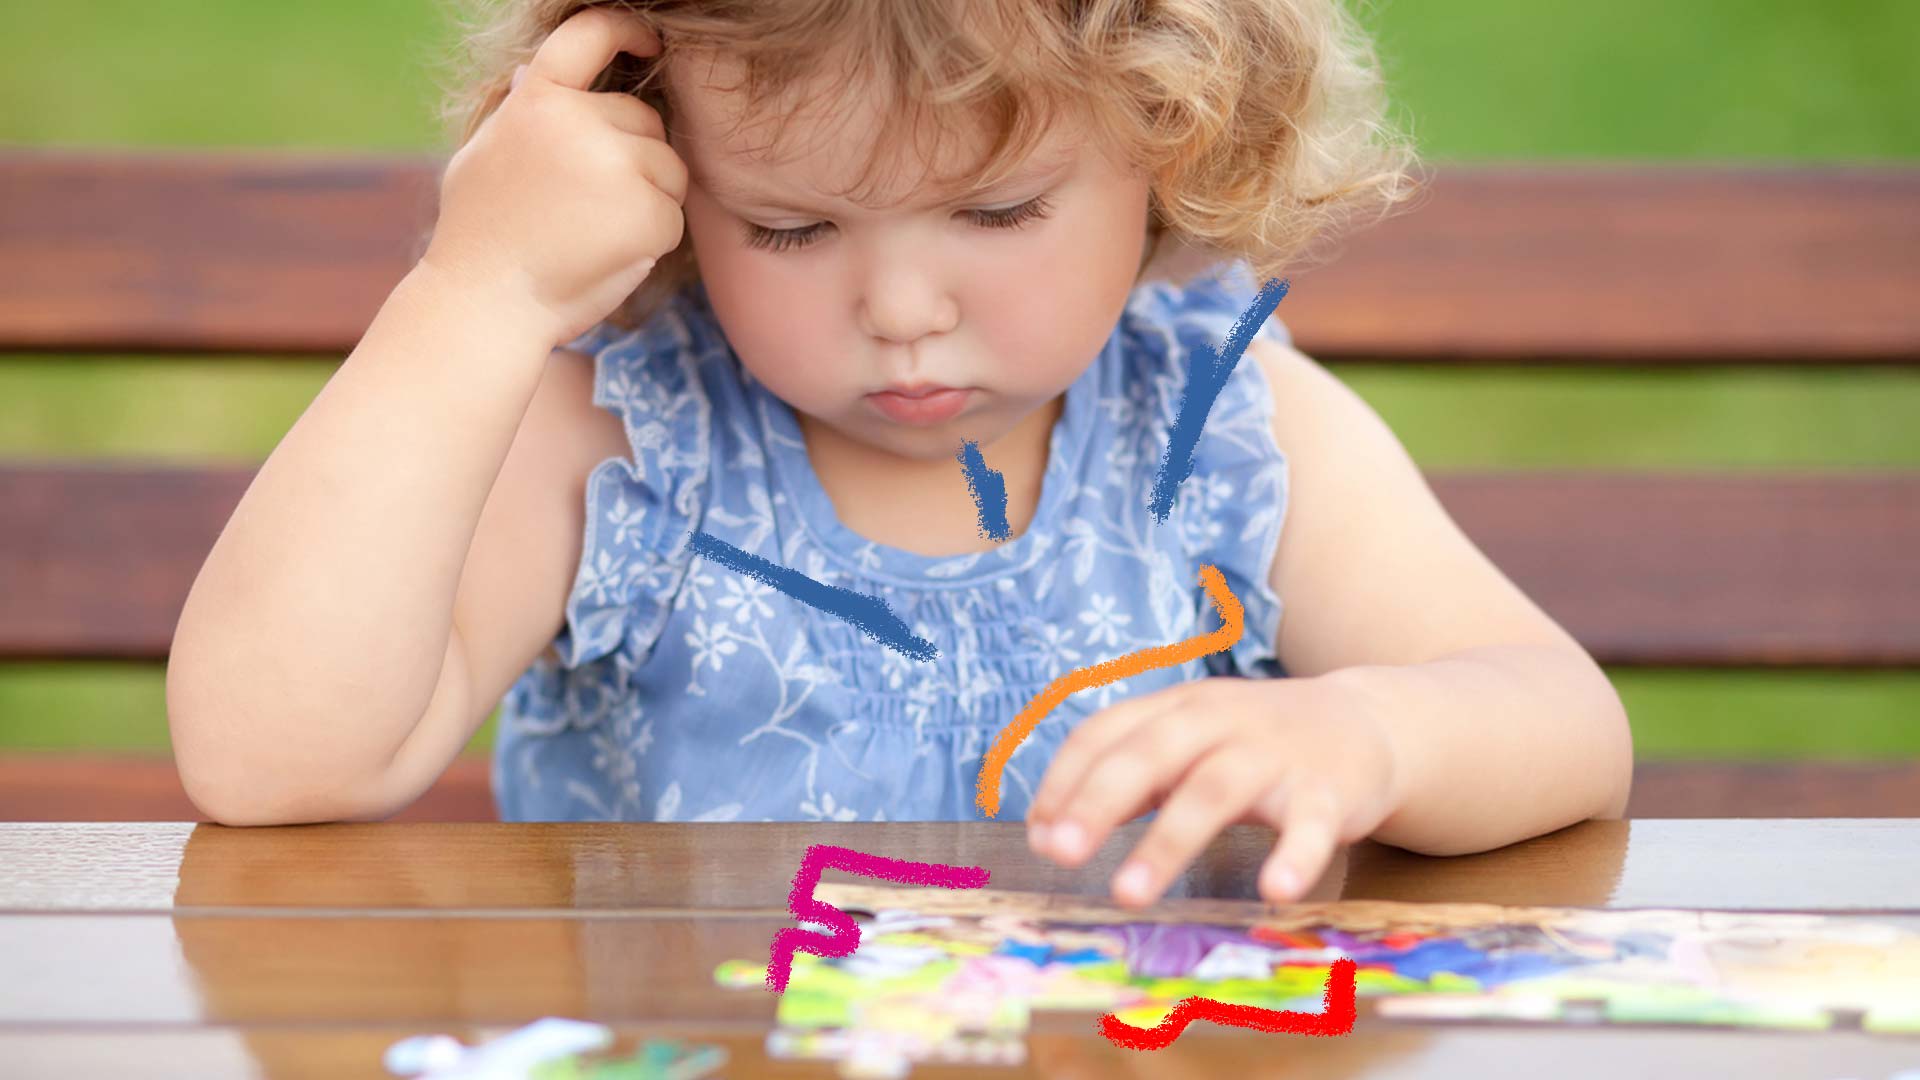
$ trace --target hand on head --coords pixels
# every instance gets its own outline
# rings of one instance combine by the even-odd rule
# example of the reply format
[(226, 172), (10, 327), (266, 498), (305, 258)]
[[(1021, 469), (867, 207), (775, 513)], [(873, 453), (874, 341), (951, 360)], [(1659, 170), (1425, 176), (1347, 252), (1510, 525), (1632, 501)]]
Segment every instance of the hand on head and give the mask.
[(580, 334), (611, 312), (640, 285), (657, 260), (679, 245), (683, 232), (688, 168), (666, 141), (664, 124), (655, 110), (630, 94), (589, 89), (619, 53), (651, 58), (662, 52), (661, 38), (637, 14), (593, 6), (575, 13), (549, 35), (529, 62), (516, 70), (505, 98), (449, 161), (442, 180), (439, 217), (423, 264), (492, 300), (522, 309), (549, 328), (556, 345)]

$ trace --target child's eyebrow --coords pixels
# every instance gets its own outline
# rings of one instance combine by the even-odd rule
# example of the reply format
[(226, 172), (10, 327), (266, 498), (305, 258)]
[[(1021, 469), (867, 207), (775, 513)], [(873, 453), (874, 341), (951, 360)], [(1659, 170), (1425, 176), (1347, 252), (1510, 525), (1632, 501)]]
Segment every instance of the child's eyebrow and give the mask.
[[(739, 179), (705, 170), (689, 162), (695, 181), (721, 201), (735, 205), (807, 214), (828, 214), (830, 210), (802, 205), (778, 193), (760, 190)], [(957, 205), (978, 199), (982, 196), (1044, 178), (1051, 179), (1066, 169), (1075, 159), (1066, 157), (1049, 160), (1032, 160), (998, 183), (961, 192), (947, 201), (947, 205)], [(936, 198), (920, 204), (929, 208), (942, 204)]]

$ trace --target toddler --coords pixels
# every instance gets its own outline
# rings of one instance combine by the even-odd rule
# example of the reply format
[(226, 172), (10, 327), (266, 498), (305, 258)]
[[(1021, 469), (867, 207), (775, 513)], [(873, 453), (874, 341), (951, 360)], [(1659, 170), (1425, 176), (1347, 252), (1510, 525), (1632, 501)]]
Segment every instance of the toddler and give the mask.
[[(999, 817), (1025, 820), (1036, 853), (1077, 866), (1127, 819), (1157, 813), (1112, 882), (1120, 903), (1150, 903), (1224, 826), (1262, 821), (1280, 833), (1258, 884), (1276, 902), (1304, 893), (1339, 843), (1367, 837), (1433, 854), (1481, 850), (1624, 809), (1632, 758), (1625, 711), (1598, 665), (1459, 533), (1380, 418), (1292, 343), (1279, 314), (1262, 325), (1205, 414), (1192, 468), (1163, 521), (1147, 507), (1197, 347), (1220, 347), (1263, 283), (1308, 263), (1319, 241), (1408, 200), (1415, 157), (1387, 128), (1371, 46), (1334, 0), (735, 0), (731, 2), (514, 0), (471, 33), (479, 73), (448, 109), (460, 128), (430, 240), (354, 351), (262, 468), (203, 567), (180, 621), (168, 677), (170, 723), (184, 784), (205, 813), (229, 824), (383, 818), (420, 795), (499, 706), (493, 787), (506, 820), (879, 820), (976, 818), (976, 778), (998, 731), (1065, 672), (1221, 626), (1199, 570), (1214, 566), (1243, 611), (1243, 633), (1227, 650), (1072, 694), (1043, 718), (1004, 765)], [(921, 659), (692, 549), (696, 532), (836, 588), (878, 598), (937, 653)], [(968, 442), (1004, 480), (1007, 535), (991, 536), (957, 455)]]

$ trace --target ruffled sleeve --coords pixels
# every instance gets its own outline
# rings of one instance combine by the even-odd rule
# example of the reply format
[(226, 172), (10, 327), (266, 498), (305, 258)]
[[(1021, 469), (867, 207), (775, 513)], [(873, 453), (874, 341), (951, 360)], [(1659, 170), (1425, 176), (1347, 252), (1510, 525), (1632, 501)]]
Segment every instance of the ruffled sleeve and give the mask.
[(700, 521), (710, 455), (711, 404), (699, 373), (704, 353), (714, 347), (714, 333), (699, 325), (682, 304), (669, 304), (637, 330), (627, 331), (601, 324), (569, 345), (594, 358), (593, 403), (622, 418), (629, 453), (601, 461), (590, 473), (586, 486), (582, 554), (566, 606), (564, 623), (553, 644), (562, 668), (573, 669), (618, 652), (623, 676), (647, 658), (661, 633), (691, 558), (687, 540)]
[(563, 347), (593, 358), (610, 343), (631, 335), (636, 332), (622, 329), (607, 322), (602, 321), (568, 343)]
[[(1271, 586), (1271, 572), (1289, 498), (1288, 464), (1273, 435), (1273, 397), (1261, 364), (1243, 353), (1214, 402), (1195, 447), (1193, 472), (1182, 485), (1166, 525), (1178, 528), (1187, 553), (1194, 563), (1215, 563), (1245, 610), (1245, 632), (1226, 657), (1209, 657), (1208, 667), (1217, 673), (1281, 675), (1274, 653), (1283, 602)], [(1183, 352), (1202, 343), (1218, 348), (1256, 298), (1260, 287), (1243, 264), (1232, 264), (1226, 272), (1190, 283), (1170, 314)], [(1278, 318), (1286, 299), (1255, 335), (1290, 345), (1292, 337)], [(1215, 625), (1210, 601), (1207, 605), (1202, 625)]]

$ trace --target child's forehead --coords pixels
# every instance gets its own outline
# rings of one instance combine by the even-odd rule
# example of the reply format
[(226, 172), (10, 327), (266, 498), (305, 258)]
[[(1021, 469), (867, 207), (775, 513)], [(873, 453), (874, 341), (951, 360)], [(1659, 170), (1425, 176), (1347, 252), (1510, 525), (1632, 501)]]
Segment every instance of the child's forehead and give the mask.
[[(675, 57), (667, 66), (672, 136), (702, 186), (809, 196), (864, 191), (860, 204), (893, 205), (916, 196), (938, 198), (980, 187), (975, 170), (993, 148), (995, 133), (982, 116), (961, 111), (917, 111), (904, 119), (893, 111), (892, 91), (881, 79), (868, 75), (851, 79), (824, 74), (785, 87), (764, 101), (752, 102), (742, 84), (744, 70), (737, 60), (712, 54)], [(1046, 126), (1008, 166), (1007, 181), (1059, 171), (1079, 157), (1085, 134), (1078, 125), (1063, 119)], [(841, 70), (824, 64), (822, 72)]]

